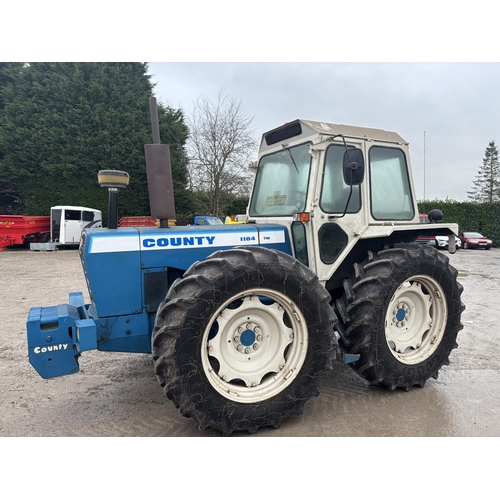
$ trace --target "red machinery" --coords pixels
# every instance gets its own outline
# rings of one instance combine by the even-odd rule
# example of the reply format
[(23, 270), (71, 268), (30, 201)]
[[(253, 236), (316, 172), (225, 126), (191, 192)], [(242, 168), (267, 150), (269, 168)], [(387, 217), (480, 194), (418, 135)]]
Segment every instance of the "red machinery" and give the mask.
[(8, 246), (19, 245), (25, 245), (34, 242), (44, 241), (50, 237), (50, 216), (38, 216), (10, 215), (0, 215), (0, 253)]
[(157, 222), (149, 216), (128, 216), (120, 218), (119, 223), (119, 227), (137, 227), (158, 226)]
[[(126, 216), (119, 219), (118, 227), (158, 227), (160, 223), (158, 219), (153, 219), (149, 216)], [(172, 218), (168, 218), (168, 227), (176, 226), (176, 219)]]

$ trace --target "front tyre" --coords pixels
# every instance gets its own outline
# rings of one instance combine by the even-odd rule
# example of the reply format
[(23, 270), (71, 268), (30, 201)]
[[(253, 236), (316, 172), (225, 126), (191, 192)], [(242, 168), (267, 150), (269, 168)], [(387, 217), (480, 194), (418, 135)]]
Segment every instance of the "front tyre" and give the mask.
[(336, 319), (330, 304), (330, 297), (313, 272), (292, 257), (280, 252), (259, 247), (243, 247), (214, 253), (205, 261), (196, 263), (170, 289), (158, 311), (152, 342), (156, 373), (167, 394), (184, 416), (194, 418), (202, 428), (212, 427), (227, 435), (235, 431), (255, 432), (259, 427), (270, 426), (278, 427), (283, 419), (293, 414), (300, 414), (305, 403), (311, 396), (319, 394), (319, 378), (325, 371), (333, 350), (333, 327)]
[(360, 355), (359, 360), (350, 365), (357, 373), (372, 383), (394, 389), (398, 387), (408, 390), (415, 385), (422, 387), (430, 377), (437, 378), (439, 369), (449, 362), (448, 358), (453, 348), (457, 347), (456, 338), (462, 327), (460, 317), (464, 307), (460, 298), (463, 288), (457, 281), (457, 271), (450, 265), (447, 257), (431, 247), (406, 244), (400, 247), (369, 254), (369, 258), (357, 267), (355, 274), (344, 283), (345, 294), (337, 303), (342, 336), (339, 343), (344, 352)]

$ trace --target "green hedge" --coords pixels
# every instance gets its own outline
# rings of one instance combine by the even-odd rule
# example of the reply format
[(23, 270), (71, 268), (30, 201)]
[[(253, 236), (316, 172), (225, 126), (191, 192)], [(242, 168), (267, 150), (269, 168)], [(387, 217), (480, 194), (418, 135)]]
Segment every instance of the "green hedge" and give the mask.
[(491, 239), (495, 247), (500, 246), (500, 203), (481, 203), (450, 201), (438, 201), (440, 200), (430, 201), (427, 200), (418, 202), (419, 213), (426, 214), (433, 209), (440, 209), (443, 213), (443, 222), (459, 223), (459, 231), (477, 231)]

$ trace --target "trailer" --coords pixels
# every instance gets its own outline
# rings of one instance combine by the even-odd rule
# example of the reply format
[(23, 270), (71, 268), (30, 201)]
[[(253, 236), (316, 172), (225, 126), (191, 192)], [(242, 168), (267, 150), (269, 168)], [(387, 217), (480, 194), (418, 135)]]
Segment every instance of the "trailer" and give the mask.
[(44, 216), (7, 215), (0, 215), (0, 252), (4, 251), (5, 247), (21, 245), (25, 246), (33, 242), (46, 242), (50, 237), (50, 216)]
[[(172, 218), (168, 218), (168, 227), (179, 226), (189, 226), (218, 225), (222, 225), (223, 223), (219, 217), (202, 215), (195, 215), (194, 217), (188, 218), (183, 217), (179, 219)], [(119, 219), (118, 227), (159, 227), (160, 223), (159, 219), (155, 219), (150, 216), (124, 216)]]
[(50, 219), (51, 223), (50, 232), (50, 240), (59, 247), (66, 246), (78, 246), (80, 243), (82, 231), (88, 228), (97, 228), (102, 227), (102, 214), (100, 210), (81, 206), (65, 206), (60, 205), (51, 207), (51, 212)]

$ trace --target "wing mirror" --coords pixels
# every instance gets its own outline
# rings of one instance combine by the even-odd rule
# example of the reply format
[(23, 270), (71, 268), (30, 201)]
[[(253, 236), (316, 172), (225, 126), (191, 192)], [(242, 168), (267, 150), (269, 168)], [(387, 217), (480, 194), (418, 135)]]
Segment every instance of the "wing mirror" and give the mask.
[(364, 176), (364, 159), (362, 151), (356, 148), (346, 149), (343, 159), (343, 175), (345, 184), (349, 186), (359, 185), (363, 182)]

